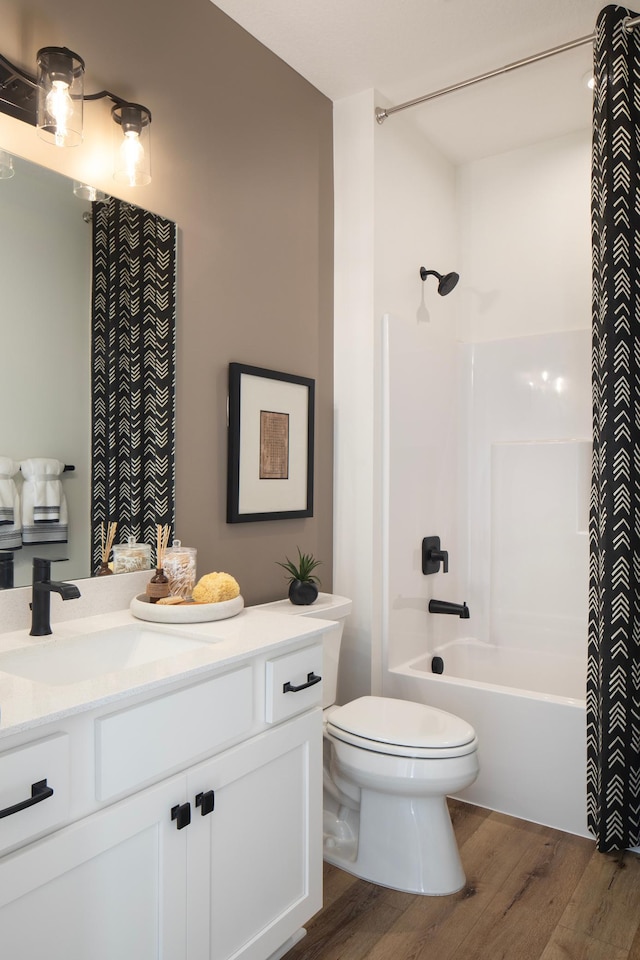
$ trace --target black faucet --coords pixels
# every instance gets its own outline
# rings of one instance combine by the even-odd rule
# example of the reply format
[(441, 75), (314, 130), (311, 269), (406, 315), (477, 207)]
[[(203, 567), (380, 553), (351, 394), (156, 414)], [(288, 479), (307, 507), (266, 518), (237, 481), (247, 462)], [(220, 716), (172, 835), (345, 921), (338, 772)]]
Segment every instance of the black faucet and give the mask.
[(13, 552), (7, 551), (0, 551), (0, 590), (14, 587), (14, 556)]
[(470, 611), (465, 601), (462, 605), (446, 601), (433, 599), (429, 601), (428, 609), (430, 613), (456, 615), (463, 619), (470, 619)]
[(40, 558), (33, 558), (32, 601), (30, 605), (32, 612), (31, 636), (46, 636), (52, 633), (50, 622), (50, 597), (52, 592), (58, 593), (64, 600), (79, 598), (81, 594), (77, 586), (69, 583), (50, 580), (51, 564), (52, 560)]

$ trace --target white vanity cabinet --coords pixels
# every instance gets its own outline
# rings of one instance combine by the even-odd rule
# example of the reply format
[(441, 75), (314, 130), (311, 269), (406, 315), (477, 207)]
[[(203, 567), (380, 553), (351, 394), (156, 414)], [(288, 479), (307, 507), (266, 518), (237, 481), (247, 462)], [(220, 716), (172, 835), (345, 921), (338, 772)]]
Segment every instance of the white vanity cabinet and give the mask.
[(192, 823), (185, 829), (191, 886), (187, 895), (188, 960), (226, 960), (231, 957), (246, 960), (266, 960), (321, 907), (322, 850), (321, 713), (317, 710), (269, 731), (193, 769), (188, 773), (188, 795), (192, 798), (213, 796), (214, 809), (209, 813), (202, 803), (192, 808)]
[(51, 960), (113, 960), (117, 958), (185, 958), (186, 876), (186, 841), (172, 826), (168, 812), (176, 802), (186, 800), (184, 776), (164, 782), (79, 821), (0, 859), (0, 941), (3, 955), (12, 960), (28, 960), (45, 955)]
[[(322, 744), (321, 683), (312, 694), (305, 680), (321, 667), (321, 643), (291, 653), (297, 672), (290, 679), (303, 698), (288, 698), (290, 718), (270, 724), (265, 716), (271, 660), (255, 661), (155, 699), (141, 700), (116, 712), (74, 717), (70, 726), (71, 784), (78, 784), (78, 764), (94, 801), (94, 811), (0, 856), (0, 954), (12, 960), (31, 960), (44, 954), (51, 960), (266, 960), (283, 946), (321, 906), (322, 870)], [(173, 726), (178, 733), (167, 746), (167, 771), (176, 769), (176, 744), (184, 737), (184, 757), (211, 755), (163, 778), (154, 730), (160, 739)], [(54, 735), (45, 729), (38, 741), (60, 747), (60, 725)], [(205, 698), (212, 690), (211, 715), (221, 720), (208, 726)], [(112, 784), (131, 795), (106, 801)], [(137, 789), (135, 769), (147, 784)], [(220, 706), (229, 703), (229, 715)], [(46, 810), (46, 800), (36, 806)]]

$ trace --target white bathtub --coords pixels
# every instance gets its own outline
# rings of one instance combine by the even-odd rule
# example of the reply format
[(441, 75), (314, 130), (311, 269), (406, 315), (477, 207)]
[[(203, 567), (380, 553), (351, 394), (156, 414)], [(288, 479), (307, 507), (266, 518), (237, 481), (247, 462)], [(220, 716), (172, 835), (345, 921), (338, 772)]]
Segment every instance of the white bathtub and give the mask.
[(585, 662), (532, 651), (501, 648), (470, 639), (463, 639), (444, 645), (433, 653), (444, 661), (444, 674), (432, 673), (432, 653), (387, 671), (384, 695), (426, 703), (461, 716), (473, 725), (479, 737), (480, 774), (475, 784), (459, 795), (463, 800), (582, 836), (590, 836), (586, 822), (586, 775)]

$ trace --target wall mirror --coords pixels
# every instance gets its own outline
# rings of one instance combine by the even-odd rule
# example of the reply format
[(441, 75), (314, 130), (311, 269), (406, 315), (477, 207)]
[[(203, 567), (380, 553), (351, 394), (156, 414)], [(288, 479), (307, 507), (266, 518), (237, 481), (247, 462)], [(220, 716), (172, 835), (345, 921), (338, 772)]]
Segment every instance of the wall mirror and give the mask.
[[(52, 458), (74, 469), (63, 472), (62, 481), (68, 515), (68, 542), (24, 545), (14, 553), (14, 587), (30, 583), (32, 556), (67, 559), (53, 570), (58, 579), (79, 579), (95, 572), (101, 521), (118, 520), (117, 543), (130, 536), (150, 542), (155, 522), (172, 522), (175, 497), (174, 451), (175, 447), (175, 225), (144, 210), (111, 198), (95, 205), (74, 195), (72, 179), (14, 156), (14, 176), (0, 180), (0, 287), (2, 294), (0, 325), (5, 362), (0, 380), (0, 457), (17, 462), (32, 458)], [(145, 492), (165, 497), (161, 515), (143, 518)], [(20, 472), (14, 477), (20, 493), (24, 482)]]

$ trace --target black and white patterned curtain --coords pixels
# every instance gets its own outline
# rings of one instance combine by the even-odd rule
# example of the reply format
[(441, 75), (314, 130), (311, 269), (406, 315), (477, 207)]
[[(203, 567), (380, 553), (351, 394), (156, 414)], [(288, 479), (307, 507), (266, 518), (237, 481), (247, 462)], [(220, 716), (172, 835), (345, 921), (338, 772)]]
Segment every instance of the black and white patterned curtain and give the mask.
[(625, 19), (637, 15), (620, 6), (607, 6), (598, 16), (594, 53), (595, 75), (592, 192), (593, 287), (593, 427), (594, 437), (590, 533), (590, 595), (587, 686), (588, 822), (602, 852), (640, 844), (640, 545), (640, 30), (626, 30)]
[(101, 557), (101, 523), (118, 521), (116, 542), (125, 542), (131, 534), (137, 542), (156, 543), (156, 524), (174, 524), (175, 432), (175, 327), (176, 227), (172, 222), (115, 198), (93, 203), (92, 376), (92, 570), (98, 568)]

